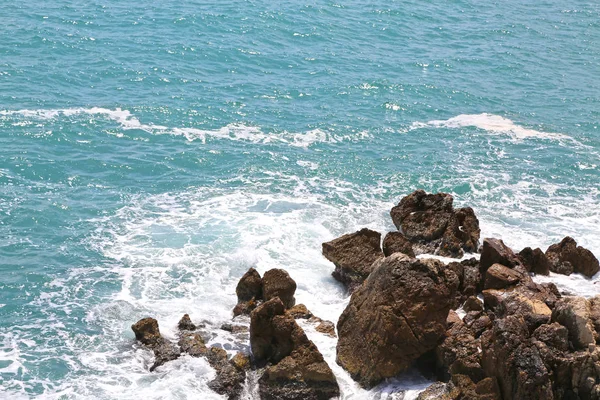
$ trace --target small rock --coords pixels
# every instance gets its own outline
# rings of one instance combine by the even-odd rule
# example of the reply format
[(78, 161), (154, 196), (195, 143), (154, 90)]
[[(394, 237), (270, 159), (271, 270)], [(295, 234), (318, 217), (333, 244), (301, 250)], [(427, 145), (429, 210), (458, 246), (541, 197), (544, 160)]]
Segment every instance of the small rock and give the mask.
[(475, 311), (479, 311), (479, 312), (483, 311), (483, 304), (478, 298), (474, 296), (470, 296), (465, 302), (463, 306), (463, 308), (465, 312)]
[(135, 323), (131, 327), (135, 334), (136, 339), (145, 345), (150, 346), (157, 344), (161, 337), (157, 320), (153, 318), (144, 318)]
[(523, 275), (516, 271), (506, 267), (500, 264), (494, 264), (487, 270), (486, 274), (484, 286), (485, 289), (502, 289), (511, 286), (515, 285), (520, 282), (523, 277)]
[(316, 329), (316, 331), (324, 334), (328, 336), (333, 338), (337, 337), (335, 331), (335, 326), (332, 322), (328, 321), (322, 321), (315, 329)]
[(550, 268), (553, 272), (560, 273), (564, 273), (570, 270), (574, 272), (581, 273), (587, 277), (591, 277), (597, 273), (600, 269), (600, 264), (598, 260), (591, 251), (582, 247), (577, 245), (576, 241), (572, 238), (567, 236), (560, 243), (552, 245), (547, 249), (546, 254), (550, 262)]
[(180, 338), (178, 344), (180, 347), (182, 352), (186, 353), (193, 357), (200, 357), (206, 355), (207, 351), (207, 348), (203, 339), (200, 334), (196, 333), (184, 333)]
[(238, 303), (245, 302), (249, 301), (253, 299), (257, 300), (262, 299), (262, 287), (263, 285), (261, 277), (255, 268), (250, 268), (242, 277), (238, 283), (236, 288), (236, 292), (238, 299)]
[(196, 325), (192, 323), (192, 322), (188, 314), (184, 314), (184, 315), (181, 319), (178, 324), (178, 327), (180, 331), (193, 331), (197, 329)]
[(309, 319), (314, 316), (313, 315), (307, 308), (304, 304), (298, 304), (287, 310), (287, 313), (293, 317), (295, 319)]

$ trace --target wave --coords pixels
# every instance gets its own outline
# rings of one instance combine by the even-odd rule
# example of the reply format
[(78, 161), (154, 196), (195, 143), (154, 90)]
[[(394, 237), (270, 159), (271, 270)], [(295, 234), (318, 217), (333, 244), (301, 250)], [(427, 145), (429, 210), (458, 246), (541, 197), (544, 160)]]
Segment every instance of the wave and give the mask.
[(410, 128), (411, 130), (429, 127), (440, 128), (452, 128), (450, 129), (469, 127), (474, 127), (495, 134), (506, 134), (518, 140), (532, 138), (558, 140), (571, 139), (569, 136), (559, 133), (555, 133), (545, 132), (527, 128), (516, 124), (510, 119), (497, 115), (485, 113), (479, 114), (462, 114), (446, 120), (434, 120), (426, 122), (414, 122)]
[(112, 109), (97, 107), (81, 108), (22, 110), (0, 110), (0, 116), (13, 116), (44, 120), (50, 120), (62, 117), (70, 117), (81, 115), (99, 116), (118, 123), (123, 130), (140, 130), (154, 135), (166, 134), (185, 137), (189, 141), (201, 140), (205, 144), (208, 138), (248, 142), (260, 144), (276, 143), (285, 144), (296, 147), (306, 148), (316, 143), (336, 143), (360, 140), (371, 136), (368, 132), (364, 131), (353, 134), (336, 134), (320, 129), (315, 129), (304, 132), (263, 132), (260, 127), (247, 125), (239, 123), (233, 123), (217, 129), (204, 129), (188, 127), (169, 127), (161, 125), (143, 123), (128, 110), (119, 108)]

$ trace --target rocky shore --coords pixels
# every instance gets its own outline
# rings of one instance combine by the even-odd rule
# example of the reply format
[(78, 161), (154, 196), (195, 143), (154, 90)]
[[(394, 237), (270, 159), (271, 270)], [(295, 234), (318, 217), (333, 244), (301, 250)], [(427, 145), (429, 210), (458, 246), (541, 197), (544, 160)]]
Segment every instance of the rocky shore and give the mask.
[[(258, 386), (255, 391), (261, 399), (327, 399), (340, 397), (340, 389), (331, 368), (297, 321), (304, 320), (322, 334), (337, 338), (337, 362), (361, 387), (370, 388), (411, 368), (416, 368), (425, 376), (437, 381), (419, 395), (419, 399), (600, 399), (600, 295), (590, 299), (561, 293), (553, 283), (537, 284), (534, 275), (579, 273), (590, 278), (600, 270), (597, 257), (568, 237), (544, 250), (527, 247), (517, 252), (497, 238), (480, 238), (479, 222), (472, 208), (454, 208), (452, 195), (442, 193), (428, 194), (419, 190), (403, 198), (389, 213), (398, 230), (384, 235), (366, 228), (322, 244), (323, 255), (336, 266), (332, 274), (351, 294), (350, 301), (337, 322), (323, 321), (295, 300), (296, 283), (284, 269), (271, 269), (262, 276), (252, 268), (241, 277), (236, 289), (238, 303), (233, 311), (233, 321), (220, 327), (248, 342), (251, 352), (229, 356), (223, 348), (206, 346), (207, 330), (191, 321), (186, 313), (179, 323), (177, 344), (162, 337), (156, 319), (144, 318), (132, 326), (137, 340), (155, 354), (152, 370), (184, 354), (205, 358), (216, 371), (216, 377), (208, 386), (229, 399), (241, 399), (249, 385)], [(446, 263), (432, 256), (463, 258), (466, 253), (479, 256)]]

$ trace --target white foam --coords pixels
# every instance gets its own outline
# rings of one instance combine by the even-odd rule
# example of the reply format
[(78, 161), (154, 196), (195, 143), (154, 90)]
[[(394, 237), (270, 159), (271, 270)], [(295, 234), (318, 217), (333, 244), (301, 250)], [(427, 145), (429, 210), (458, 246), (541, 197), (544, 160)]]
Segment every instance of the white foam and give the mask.
[(418, 129), (426, 127), (443, 128), (454, 128), (475, 127), (494, 134), (506, 134), (516, 139), (526, 139), (530, 138), (549, 139), (559, 140), (560, 139), (572, 139), (568, 136), (560, 133), (553, 133), (540, 131), (523, 127), (516, 124), (510, 119), (500, 116), (487, 113), (479, 114), (462, 114), (451, 118), (447, 120), (434, 120), (426, 122), (415, 122), (411, 125), (411, 129)]

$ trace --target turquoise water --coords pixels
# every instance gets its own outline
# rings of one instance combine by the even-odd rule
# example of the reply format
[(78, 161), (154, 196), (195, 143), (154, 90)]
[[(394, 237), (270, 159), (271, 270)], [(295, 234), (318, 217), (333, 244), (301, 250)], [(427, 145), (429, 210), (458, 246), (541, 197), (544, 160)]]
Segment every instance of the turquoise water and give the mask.
[[(514, 247), (547, 246), (568, 234), (599, 255), (600, 187), (600, 5), (589, 1), (546, 1), (529, 6), (513, 0), (494, 4), (458, 0), (437, 5), (420, 2), (170, 2), (131, 5), (115, 1), (61, 1), (0, 4), (0, 364), (0, 398), (27, 398), (212, 398), (206, 384), (212, 372), (204, 360), (182, 359), (151, 375), (146, 369), (152, 355), (134, 345), (130, 325), (142, 316), (156, 315), (166, 336), (174, 337), (176, 320), (184, 313), (218, 327), (231, 316), (236, 281), (250, 265), (263, 272), (273, 267), (285, 267), (298, 283), (297, 299), (321, 317), (336, 320), (348, 298), (329, 275), (333, 267), (319, 255), (321, 242), (365, 226), (385, 232), (394, 228), (387, 212), (402, 196), (417, 188), (454, 193), (457, 204), (473, 206), (480, 219), (484, 236), (498, 236)], [(315, 338), (341, 383), (344, 399), (378, 398), (377, 390), (364, 393), (333, 363), (335, 342)], [(224, 333), (211, 340), (233, 350), (233, 340)], [(406, 377), (399, 386), (414, 384)]]

